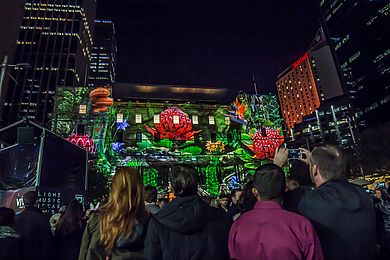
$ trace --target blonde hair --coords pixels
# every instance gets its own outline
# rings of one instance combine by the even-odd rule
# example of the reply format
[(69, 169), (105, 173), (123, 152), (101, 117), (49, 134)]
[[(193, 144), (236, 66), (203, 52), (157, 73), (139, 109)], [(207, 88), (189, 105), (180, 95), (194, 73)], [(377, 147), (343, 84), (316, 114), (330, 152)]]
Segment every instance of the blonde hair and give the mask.
[(142, 180), (140, 173), (133, 168), (127, 167), (118, 167), (118, 168), (112, 180), (109, 198), (107, 203), (99, 209), (101, 216), (99, 229), (100, 231), (100, 243), (106, 252), (110, 253), (114, 247), (116, 240), (121, 237), (129, 237), (133, 230), (134, 225), (136, 221), (136, 217), (142, 214), (146, 215), (147, 214), (144, 201), (144, 192)]

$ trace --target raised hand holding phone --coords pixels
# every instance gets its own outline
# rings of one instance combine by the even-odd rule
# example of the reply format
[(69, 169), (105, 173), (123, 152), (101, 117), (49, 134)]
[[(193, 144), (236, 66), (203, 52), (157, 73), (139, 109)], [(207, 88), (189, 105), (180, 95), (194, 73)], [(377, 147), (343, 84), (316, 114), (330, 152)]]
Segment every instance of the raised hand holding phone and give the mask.
[(299, 149), (301, 153), (301, 158), (300, 156), (299, 160), (307, 164), (308, 165), (309, 165), (311, 154), (312, 153), (308, 150), (304, 148), (299, 148)]
[(274, 164), (278, 165), (279, 167), (283, 167), (286, 163), (288, 159), (288, 149), (284, 147), (281, 146), (276, 149), (276, 150), (274, 158)]

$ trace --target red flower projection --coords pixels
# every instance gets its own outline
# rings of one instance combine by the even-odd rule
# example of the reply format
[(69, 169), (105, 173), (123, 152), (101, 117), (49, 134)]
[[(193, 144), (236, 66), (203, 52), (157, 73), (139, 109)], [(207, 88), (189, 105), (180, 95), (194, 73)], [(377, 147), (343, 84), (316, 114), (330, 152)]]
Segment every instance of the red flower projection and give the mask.
[(255, 134), (251, 134), (252, 141), (252, 145), (247, 145), (255, 155), (254, 154), (253, 158), (264, 160), (263, 159), (269, 158), (271, 159), (274, 157), (276, 148), (280, 146), (284, 141), (284, 137), (279, 134), (279, 130), (267, 127), (266, 127), (265, 131), (266, 135), (264, 137), (262, 134), (260, 130), (258, 130)]
[[(155, 123), (154, 128), (148, 127), (150, 126), (145, 126), (148, 131), (154, 136), (158, 136), (160, 140), (161, 139), (182, 140), (193, 140), (196, 133), (201, 131), (192, 131), (192, 122), (188, 115), (183, 112), (177, 107), (171, 107), (160, 113), (160, 123)], [(178, 117), (179, 121), (174, 124), (174, 116)]]
[(84, 149), (88, 152), (91, 153), (95, 153), (96, 148), (95, 150), (94, 140), (87, 135), (81, 135), (73, 134), (67, 138), (68, 141)]

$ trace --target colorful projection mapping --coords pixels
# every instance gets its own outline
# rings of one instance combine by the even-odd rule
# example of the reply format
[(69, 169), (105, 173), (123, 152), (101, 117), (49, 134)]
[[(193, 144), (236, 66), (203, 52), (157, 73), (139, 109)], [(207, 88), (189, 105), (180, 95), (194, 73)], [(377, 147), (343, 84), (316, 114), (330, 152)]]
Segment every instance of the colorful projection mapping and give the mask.
[[(137, 102), (115, 103), (113, 107), (107, 106), (107, 112), (94, 114), (93, 125), (88, 129), (92, 140), (88, 140), (88, 144), (94, 143), (95, 149), (88, 148), (97, 156), (96, 168), (99, 172), (109, 177), (118, 165), (124, 165), (137, 168), (143, 175), (144, 183), (156, 186), (162, 186), (167, 185), (167, 170), (169, 166), (178, 163), (191, 164), (199, 170), (201, 186), (211, 195), (219, 193), (220, 189), (237, 186), (248, 174), (252, 174), (256, 168), (272, 159), (275, 153), (275, 149), (284, 142), (282, 130), (283, 121), (280, 115), (276, 97), (272, 95), (265, 95), (259, 96), (240, 93), (231, 105), (219, 105), (184, 103), (175, 104), (165, 103)], [(72, 136), (68, 139), (83, 146), (88, 137), (82, 137), (82, 142), (76, 136)], [(65, 129), (57, 129), (72, 135), (69, 129), (67, 124)], [(96, 103), (91, 109), (96, 109)]]
[[(164, 184), (159, 172), (166, 167), (175, 163), (186, 163), (195, 166), (200, 173), (206, 191), (212, 194), (217, 194), (220, 187), (229, 185), (234, 186), (248, 174), (253, 173), (255, 168), (273, 158), (276, 148), (285, 141), (281, 129), (283, 122), (280, 115), (276, 97), (272, 95), (255, 96), (241, 93), (230, 106), (222, 105), (190, 104), (143, 103), (133, 102), (116, 104), (115, 109), (110, 110), (95, 121), (93, 136), (97, 144), (98, 170), (104, 174), (110, 174), (116, 165), (124, 165), (136, 167), (143, 173), (145, 183), (157, 186)], [(123, 114), (124, 122), (116, 122), (117, 114)], [(238, 180), (231, 183), (232, 177)]]

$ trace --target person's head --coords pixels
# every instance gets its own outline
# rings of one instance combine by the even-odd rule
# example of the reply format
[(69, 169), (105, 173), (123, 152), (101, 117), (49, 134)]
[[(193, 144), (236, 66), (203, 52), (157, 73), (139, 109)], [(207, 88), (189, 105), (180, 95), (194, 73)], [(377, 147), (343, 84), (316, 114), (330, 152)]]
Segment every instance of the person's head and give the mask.
[(344, 178), (346, 169), (346, 159), (341, 149), (335, 146), (331, 145), (323, 145), (315, 147), (311, 153), (309, 164), (310, 170), (310, 176), (312, 181), (315, 185), (317, 187), (328, 181), (333, 180), (338, 180)]
[(35, 191), (27, 191), (23, 196), (23, 201), (25, 206), (35, 206), (38, 202), (38, 193)]
[(57, 231), (62, 234), (65, 235), (70, 235), (74, 232), (80, 230), (82, 227), (82, 221), (81, 223), (82, 215), (82, 207), (81, 203), (77, 200), (73, 199), (68, 205), (65, 212), (64, 213), (60, 219), (58, 224)]
[(8, 208), (4, 207), (0, 207), (0, 226), (7, 226), (11, 227), (14, 225), (15, 219), (15, 213), (13, 209)]
[(294, 190), (299, 187), (299, 182), (297, 180), (293, 179), (287, 179), (286, 182), (286, 190), (292, 191), (293, 190)]
[(177, 197), (191, 196), (197, 194), (197, 188), (198, 182), (197, 177), (198, 173), (196, 169), (194, 167), (187, 165), (176, 165), (171, 169), (170, 174), (170, 183), (174, 193)]
[(240, 199), (242, 195), (243, 191), (241, 188), (237, 188), (239, 189), (233, 189), (231, 193), (231, 199), (233, 204), (237, 204)]
[(145, 194), (145, 201), (148, 203), (156, 203), (157, 201), (157, 188), (150, 185), (148, 185), (144, 188)]
[(140, 173), (133, 168), (121, 166), (117, 168), (116, 172), (112, 180), (108, 202), (103, 206), (99, 208), (100, 216), (100, 224), (99, 228), (100, 232), (100, 243), (106, 252), (110, 252), (114, 246), (117, 239), (122, 236), (127, 236), (132, 233), (133, 228), (137, 217), (148, 214), (145, 208), (144, 189), (142, 179)]
[(380, 199), (382, 199), (382, 191), (380, 189), (376, 189), (374, 193), (375, 198)]
[(252, 192), (252, 188), (254, 188), (254, 184), (252, 179), (245, 184), (243, 188), (242, 195), (239, 202), (241, 214), (246, 212), (252, 210), (257, 201), (256, 196), (255, 198)]
[(384, 186), (385, 186), (386, 189), (389, 189), (390, 187), (389, 182), (385, 182)]
[(226, 208), (227, 207), (229, 203), (229, 199), (227, 195), (223, 194), (222, 193), (219, 197), (219, 202), (221, 206)]
[(257, 168), (254, 176), (252, 192), (255, 197), (259, 201), (273, 200), (282, 201), (286, 186), (285, 176), (283, 170), (279, 166), (269, 163), (271, 164), (265, 164)]

